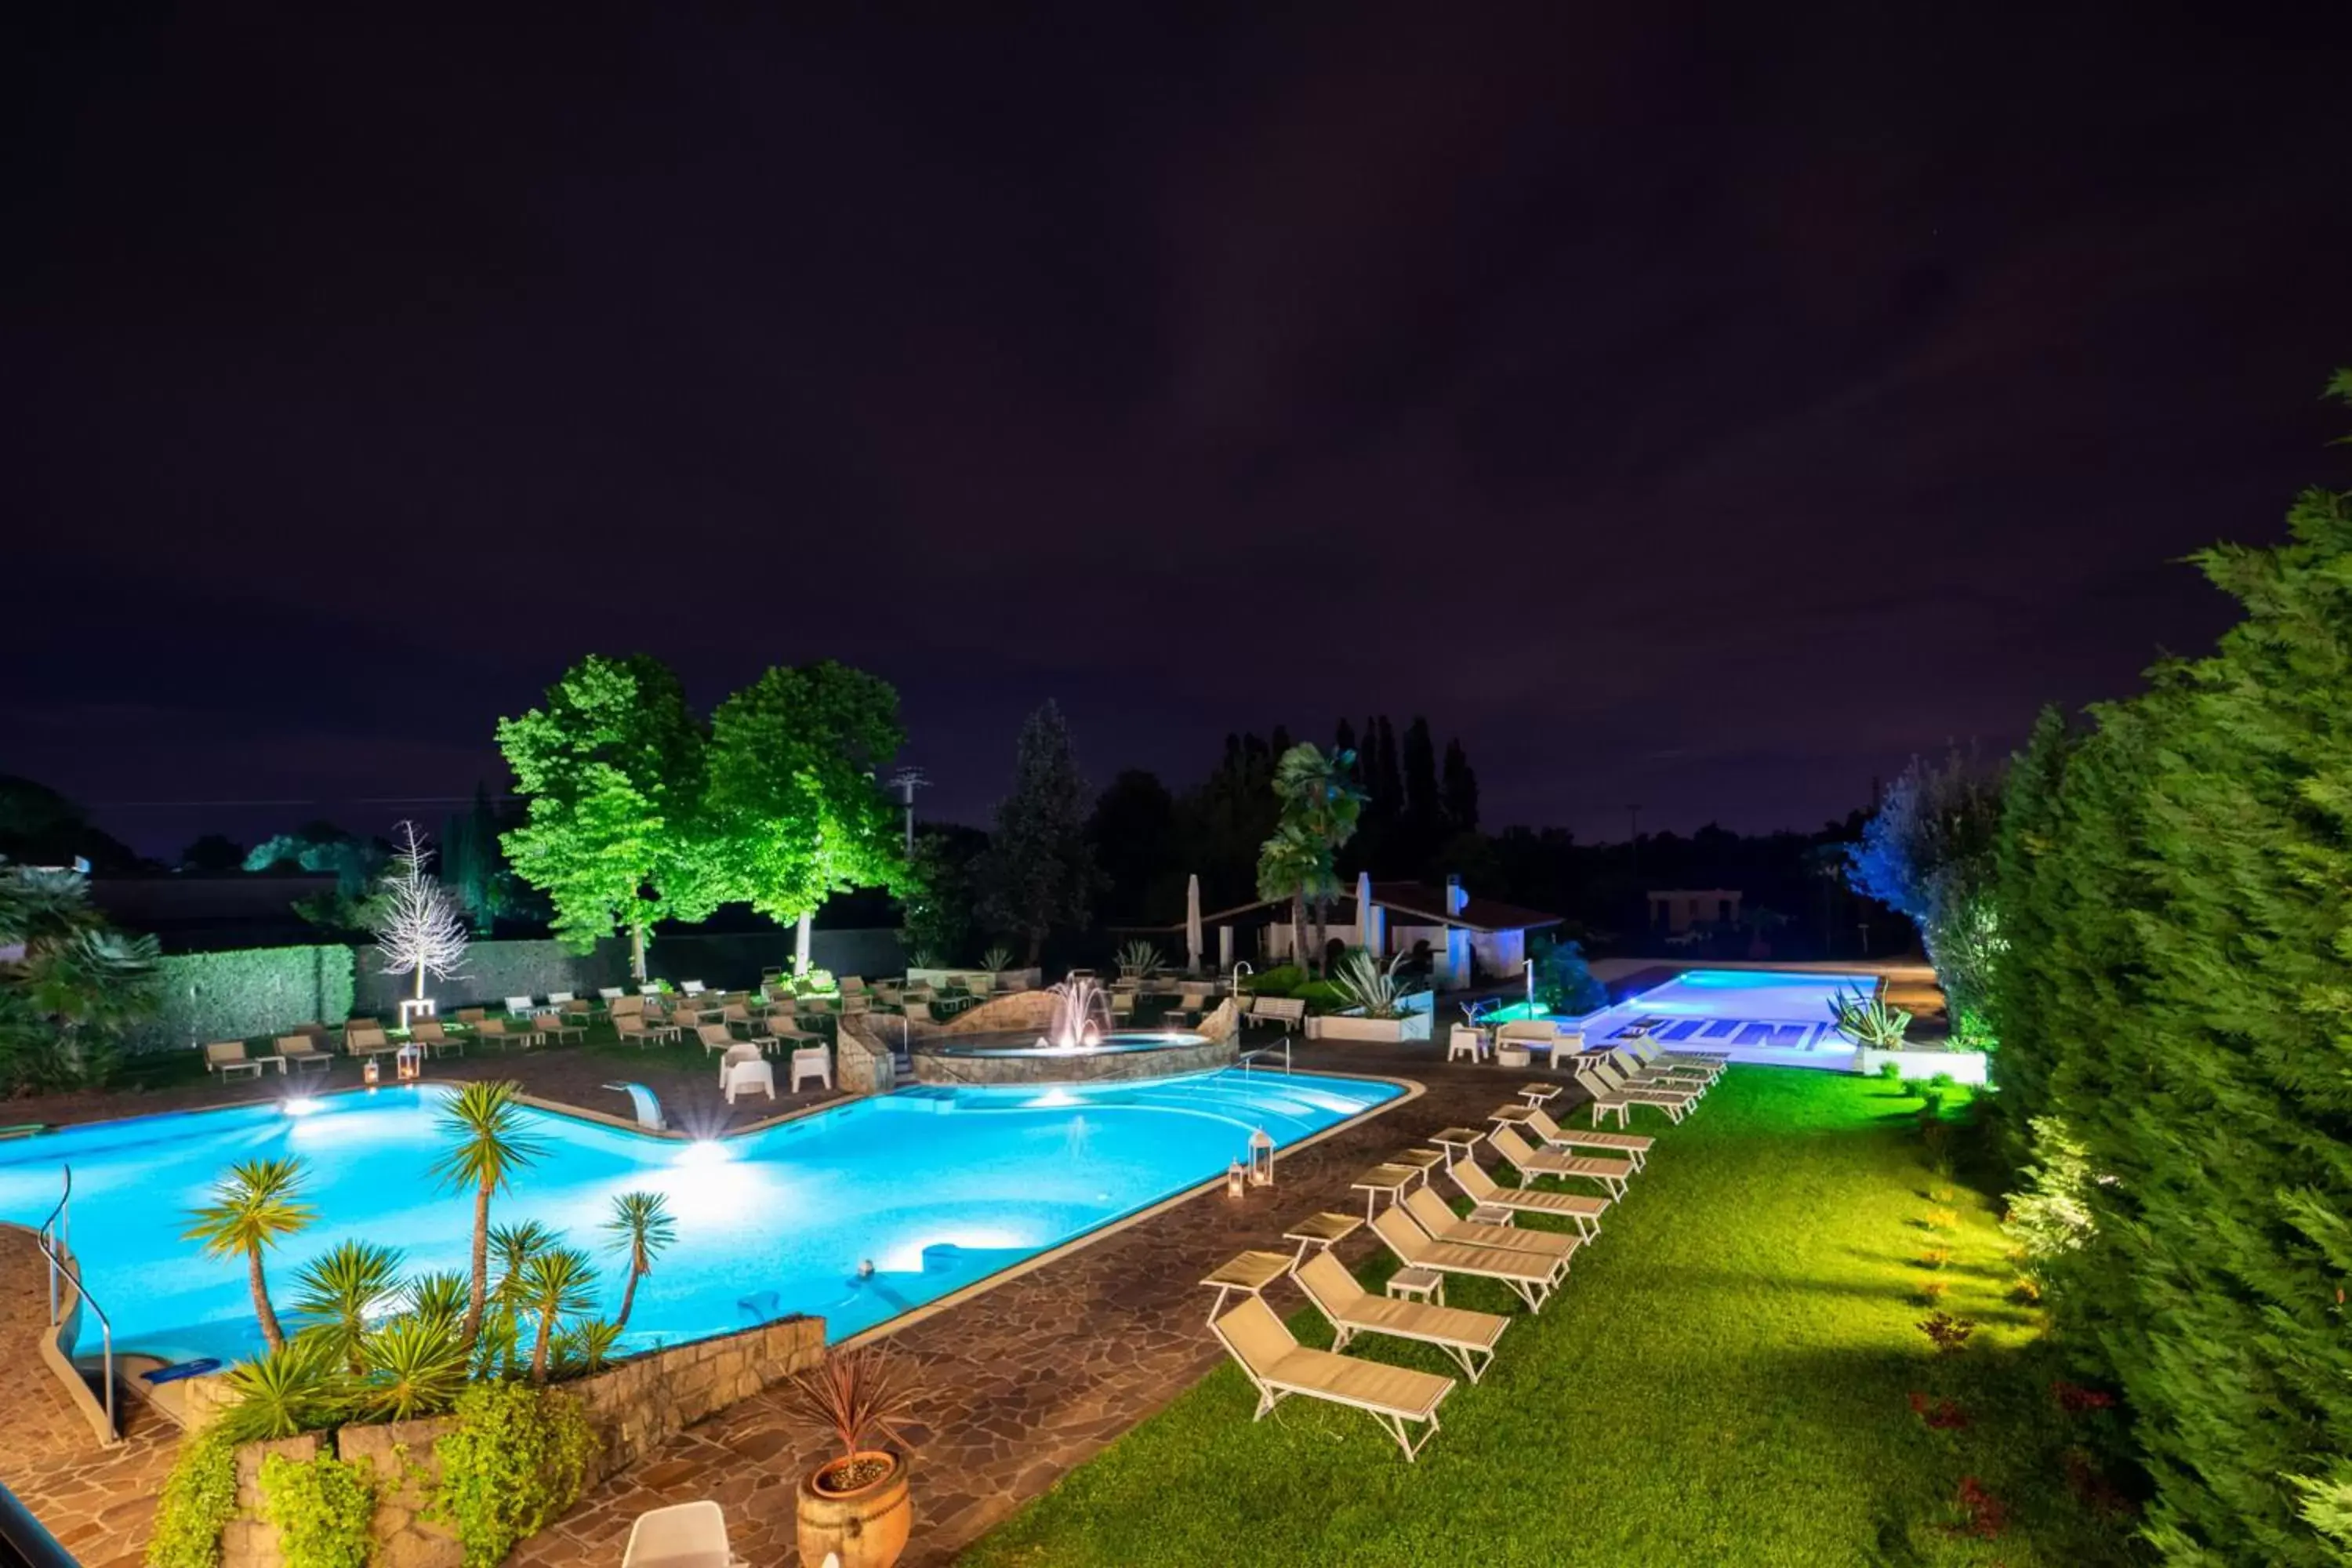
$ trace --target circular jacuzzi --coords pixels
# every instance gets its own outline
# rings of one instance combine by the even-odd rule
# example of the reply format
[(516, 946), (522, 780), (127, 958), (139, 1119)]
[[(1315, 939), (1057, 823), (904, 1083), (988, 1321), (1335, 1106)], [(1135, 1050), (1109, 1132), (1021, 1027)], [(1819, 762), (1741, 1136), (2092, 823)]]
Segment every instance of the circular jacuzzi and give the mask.
[(1079, 1047), (1051, 1046), (1034, 1033), (976, 1034), (913, 1042), (914, 1079), (926, 1083), (1001, 1084), (1036, 1082), (1070, 1082), (1165, 1077), (1219, 1068), (1232, 1065), (1238, 1054), (1236, 1039), (1214, 1040), (1186, 1031), (1117, 1030)]

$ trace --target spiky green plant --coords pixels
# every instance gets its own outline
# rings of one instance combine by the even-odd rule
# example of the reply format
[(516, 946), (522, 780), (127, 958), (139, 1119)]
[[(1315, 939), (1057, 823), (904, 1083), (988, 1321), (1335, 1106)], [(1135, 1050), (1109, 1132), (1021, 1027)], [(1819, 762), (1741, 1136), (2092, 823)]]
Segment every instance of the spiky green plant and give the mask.
[(275, 1346), (265, 1356), (236, 1364), (227, 1375), (228, 1388), (237, 1398), (222, 1415), (218, 1429), (234, 1444), (289, 1436), (333, 1424), (345, 1411), (351, 1386), (324, 1343), (299, 1339)]
[(1413, 989), (1411, 982), (1400, 978), (1399, 968), (1408, 955), (1400, 954), (1384, 968), (1371, 952), (1355, 948), (1339, 964), (1332, 982), (1348, 1002), (1360, 1009), (1365, 1018), (1393, 1019), (1402, 1016), (1402, 1000)]
[(1831, 1015), (1839, 1030), (1861, 1045), (1874, 1048), (1893, 1049), (1901, 1047), (1913, 1016), (1906, 1010), (1889, 1006), (1879, 995), (1839, 990), (1831, 1003)]
[(453, 1329), (460, 1328), (467, 1307), (469, 1287), (466, 1275), (458, 1270), (426, 1272), (409, 1282), (407, 1311), (415, 1316), (430, 1319), (445, 1319)]
[(1122, 977), (1139, 981), (1150, 979), (1158, 973), (1163, 963), (1162, 956), (1155, 944), (1144, 940), (1136, 940), (1124, 944), (1117, 952), (1116, 960)]
[(980, 969), (994, 973), (1011, 968), (1014, 955), (1011, 946), (999, 942), (992, 945), (982, 953), (980, 959)]
[(491, 1227), (488, 1247), (496, 1268), (497, 1281), (490, 1294), (497, 1305), (514, 1308), (522, 1273), (533, 1257), (561, 1243), (562, 1237), (551, 1227), (534, 1220)]
[(595, 1270), (585, 1252), (562, 1247), (538, 1253), (527, 1263), (520, 1284), (520, 1305), (536, 1322), (530, 1363), (530, 1378), (535, 1384), (547, 1382), (551, 1349), (558, 1320), (586, 1315), (595, 1305)]
[(462, 1332), (469, 1344), (479, 1332), (488, 1289), (489, 1214), (493, 1194), (510, 1190), (515, 1177), (543, 1155), (546, 1145), (526, 1133), (519, 1085), (511, 1082), (470, 1082), (445, 1105), (438, 1129), (453, 1144), (432, 1168), (446, 1188), (472, 1191), (475, 1202), (469, 1299)]
[(553, 1355), (558, 1369), (564, 1373), (590, 1373), (601, 1370), (613, 1360), (622, 1331), (620, 1323), (604, 1321), (577, 1321), (557, 1336)]
[(354, 1374), (365, 1370), (362, 1353), (370, 1311), (379, 1314), (396, 1291), (403, 1256), (399, 1249), (363, 1241), (346, 1240), (304, 1267), (296, 1276), (299, 1293), (293, 1310), (313, 1321), (303, 1329), (304, 1335), (316, 1338)]
[(446, 1411), (468, 1383), (467, 1348), (460, 1335), (459, 1313), (404, 1314), (366, 1336), (363, 1352), (368, 1371), (355, 1395), (355, 1403), (371, 1419), (406, 1420)]
[(265, 1252), (314, 1222), (317, 1212), (302, 1200), (303, 1167), (298, 1159), (281, 1158), (239, 1163), (215, 1185), (213, 1202), (194, 1211), (183, 1239), (199, 1242), (207, 1257), (242, 1256), (247, 1263), (249, 1289), (265, 1342), (274, 1352), (288, 1343), (270, 1300), (263, 1260)]
[(615, 1195), (612, 1218), (602, 1227), (610, 1237), (605, 1249), (625, 1254), (627, 1271), (624, 1298), (614, 1327), (625, 1328), (640, 1279), (650, 1273), (655, 1258), (676, 1241), (675, 1221), (663, 1194), (646, 1191), (633, 1191)]

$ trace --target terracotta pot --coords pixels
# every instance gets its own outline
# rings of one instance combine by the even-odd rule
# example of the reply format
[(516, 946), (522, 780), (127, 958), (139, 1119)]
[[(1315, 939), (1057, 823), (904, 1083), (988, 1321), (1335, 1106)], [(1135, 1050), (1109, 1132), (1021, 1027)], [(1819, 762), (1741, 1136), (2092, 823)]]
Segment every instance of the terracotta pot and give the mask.
[(822, 1568), (828, 1552), (837, 1553), (841, 1568), (890, 1568), (903, 1552), (910, 1534), (911, 1510), (907, 1458), (884, 1451), (861, 1451), (855, 1457), (887, 1460), (891, 1468), (886, 1475), (856, 1490), (836, 1494), (815, 1484), (823, 1470), (804, 1474), (797, 1489), (798, 1549), (802, 1568)]

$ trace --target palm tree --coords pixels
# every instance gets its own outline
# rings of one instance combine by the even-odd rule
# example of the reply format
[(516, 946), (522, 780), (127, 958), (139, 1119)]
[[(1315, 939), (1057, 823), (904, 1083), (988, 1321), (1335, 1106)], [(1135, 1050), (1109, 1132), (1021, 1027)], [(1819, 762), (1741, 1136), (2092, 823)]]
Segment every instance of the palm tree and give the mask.
[(1328, 906), (1338, 893), (1337, 852), (1354, 834), (1365, 795), (1353, 781), (1355, 752), (1339, 748), (1327, 754), (1311, 743), (1301, 743), (1289, 748), (1277, 762), (1273, 786), (1282, 804), (1281, 826), (1293, 830), (1310, 850), (1311, 870), (1302, 880), (1298, 898), (1316, 908), (1316, 963), (1320, 969), (1328, 942)]
[(1314, 845), (1293, 825), (1286, 823), (1261, 847), (1257, 871), (1259, 897), (1270, 900), (1287, 897), (1291, 902), (1290, 922), (1294, 959), (1303, 965), (1307, 962), (1305, 942), (1305, 909), (1309, 889), (1318, 875), (1318, 859)]
[(535, 1220), (526, 1220), (516, 1224), (492, 1226), (489, 1235), (489, 1250), (497, 1263), (498, 1282), (489, 1293), (492, 1302), (509, 1310), (514, 1310), (522, 1273), (533, 1257), (559, 1244), (562, 1238), (556, 1231)]
[(537, 1324), (530, 1363), (530, 1379), (535, 1384), (546, 1383), (550, 1350), (558, 1319), (582, 1315), (593, 1309), (595, 1300), (595, 1278), (593, 1265), (583, 1251), (568, 1247), (545, 1250), (533, 1257), (525, 1268), (520, 1289), (521, 1305), (536, 1318)]
[(296, 1280), (301, 1290), (294, 1310), (316, 1321), (305, 1331), (317, 1337), (356, 1374), (364, 1369), (362, 1352), (367, 1335), (366, 1317), (371, 1309), (378, 1309), (396, 1290), (403, 1255), (395, 1248), (358, 1240), (346, 1240), (300, 1270)]
[(614, 1238), (607, 1244), (607, 1250), (627, 1253), (628, 1273), (623, 1301), (614, 1327), (625, 1329), (639, 1280), (650, 1273), (654, 1258), (676, 1241), (675, 1223), (663, 1194), (646, 1191), (633, 1191), (615, 1195), (612, 1218), (602, 1228)]
[(473, 1191), (475, 1199), (469, 1299), (461, 1335), (470, 1346), (478, 1333), (488, 1291), (490, 1202), (495, 1192), (510, 1189), (514, 1175), (536, 1162), (544, 1152), (544, 1144), (524, 1133), (519, 1085), (511, 1082), (471, 1082), (445, 1106), (438, 1126), (455, 1143), (432, 1168), (446, 1187)]
[(214, 1188), (214, 1203), (190, 1212), (193, 1222), (182, 1238), (201, 1243), (205, 1256), (228, 1257), (242, 1254), (247, 1259), (249, 1288), (264, 1340), (272, 1352), (282, 1350), (287, 1342), (269, 1299), (263, 1261), (264, 1252), (312, 1223), (317, 1213), (301, 1199), (302, 1164), (298, 1159), (284, 1158), (238, 1163)]
[(398, 1421), (438, 1414), (453, 1405), (467, 1382), (468, 1358), (454, 1315), (415, 1315), (397, 1317), (366, 1337), (366, 1352), (369, 1373), (353, 1397), (362, 1409), (375, 1419)]

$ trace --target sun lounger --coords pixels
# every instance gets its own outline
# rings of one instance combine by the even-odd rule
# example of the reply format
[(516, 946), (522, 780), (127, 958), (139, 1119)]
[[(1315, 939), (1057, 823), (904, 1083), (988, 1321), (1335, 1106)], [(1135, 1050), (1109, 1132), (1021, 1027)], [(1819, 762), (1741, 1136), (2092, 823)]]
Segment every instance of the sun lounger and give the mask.
[(1583, 1150), (1601, 1152), (1604, 1157), (1622, 1159), (1631, 1163), (1636, 1173), (1643, 1170), (1654, 1140), (1646, 1135), (1570, 1129), (1557, 1123), (1538, 1107), (1518, 1115), (1516, 1124), (1524, 1131), (1533, 1133), (1545, 1147), (1566, 1151)]
[(290, 1073), (299, 1068), (317, 1068), (323, 1072), (331, 1070), (332, 1054), (321, 1048), (314, 1038), (307, 1035), (291, 1035), (280, 1037), (276, 1042), (276, 1049), (284, 1070)]
[(249, 1057), (246, 1043), (242, 1039), (208, 1043), (204, 1048), (206, 1069), (215, 1074), (225, 1083), (240, 1073), (248, 1073), (257, 1078), (261, 1077), (266, 1062)]
[(343, 1047), (346, 1054), (355, 1057), (363, 1057), (394, 1052), (399, 1048), (389, 1040), (382, 1026), (372, 1020), (352, 1020), (345, 1026), (343, 1033)]
[(1449, 1164), (1448, 1173), (1465, 1195), (1481, 1207), (1497, 1207), (1526, 1213), (1548, 1215), (1570, 1220), (1587, 1241), (1598, 1237), (1601, 1218), (1610, 1205), (1610, 1200), (1585, 1194), (1573, 1194), (1524, 1187), (1517, 1189), (1505, 1188), (1475, 1162), (1465, 1159)]
[(1262, 1298), (1246, 1294), (1233, 1310), (1214, 1320), (1211, 1326), (1259, 1392), (1255, 1419), (1263, 1419), (1283, 1398), (1297, 1395), (1340, 1405), (1370, 1413), (1411, 1462), (1439, 1429), (1438, 1406), (1456, 1384), (1449, 1378), (1301, 1346)]
[(534, 1028), (518, 1020), (487, 1017), (475, 1026), (476, 1037), (484, 1045), (495, 1045), (503, 1049), (509, 1044), (518, 1044), (527, 1048), (540, 1043), (541, 1035)]
[(586, 1031), (585, 1021), (576, 1021), (570, 1016), (558, 1011), (543, 1013), (528, 1021), (529, 1028), (543, 1037), (551, 1037), (561, 1043), (565, 1036), (574, 1037), (584, 1041)]
[[(1720, 1078), (1729, 1065), (1728, 1058), (1713, 1055), (1695, 1056), (1664, 1050), (1654, 1040), (1643, 1038), (1626, 1042), (1621, 1050), (1647, 1069), (1704, 1078), (1709, 1084)], [(1789, 1026), (1792, 1029), (1801, 1029), (1800, 1026)]]
[(1580, 1237), (1555, 1231), (1519, 1228), (1512, 1225), (1481, 1223), (1457, 1216), (1442, 1197), (1425, 1187), (1405, 1195), (1403, 1207), (1433, 1240), (1489, 1247), (1560, 1261), (1571, 1257), (1581, 1244)]
[(1630, 1088), (1604, 1064), (1596, 1060), (1575, 1064), (1580, 1081), (1591, 1096), (1592, 1121), (1596, 1127), (1604, 1114), (1614, 1114), (1621, 1128), (1628, 1126), (1631, 1110), (1637, 1105), (1646, 1105), (1663, 1111), (1678, 1124), (1696, 1100), (1696, 1096)]
[(1622, 1047), (1594, 1054), (1598, 1059), (1615, 1069), (1629, 1086), (1686, 1091), (1702, 1098), (1714, 1082), (1714, 1076), (1696, 1068), (1685, 1067), (1647, 1067)]
[(1622, 1198), (1633, 1170), (1631, 1161), (1581, 1155), (1530, 1146), (1513, 1128), (1502, 1124), (1489, 1137), (1490, 1145), (1518, 1172), (1523, 1188), (1540, 1176), (1586, 1179), (1601, 1184), (1614, 1198)]
[(411, 1026), (410, 1034), (411, 1041), (423, 1048), (429, 1057), (453, 1051), (463, 1054), (465, 1039), (448, 1034), (443, 1025), (436, 1020), (420, 1019)]
[[(739, 1042), (724, 1023), (701, 1023), (696, 1026), (696, 1036), (706, 1048), (706, 1057), (716, 1051), (724, 1051)], [(761, 1047), (763, 1053), (775, 1043), (772, 1037), (754, 1033), (745, 1042)]]
[(1315, 1253), (1293, 1272), (1302, 1289), (1334, 1329), (1334, 1351), (1343, 1352), (1357, 1333), (1374, 1333), (1437, 1346), (1454, 1359), (1475, 1384), (1493, 1358), (1496, 1343), (1511, 1321), (1506, 1316), (1376, 1296), (1365, 1290), (1347, 1268), (1327, 1250)]
[(1435, 1240), (1402, 1208), (1393, 1205), (1381, 1211), (1371, 1222), (1373, 1229), (1401, 1263), (1446, 1276), (1456, 1275), (1496, 1280), (1513, 1290), (1533, 1311), (1538, 1311), (1567, 1276), (1569, 1258), (1547, 1258), (1490, 1247)]

